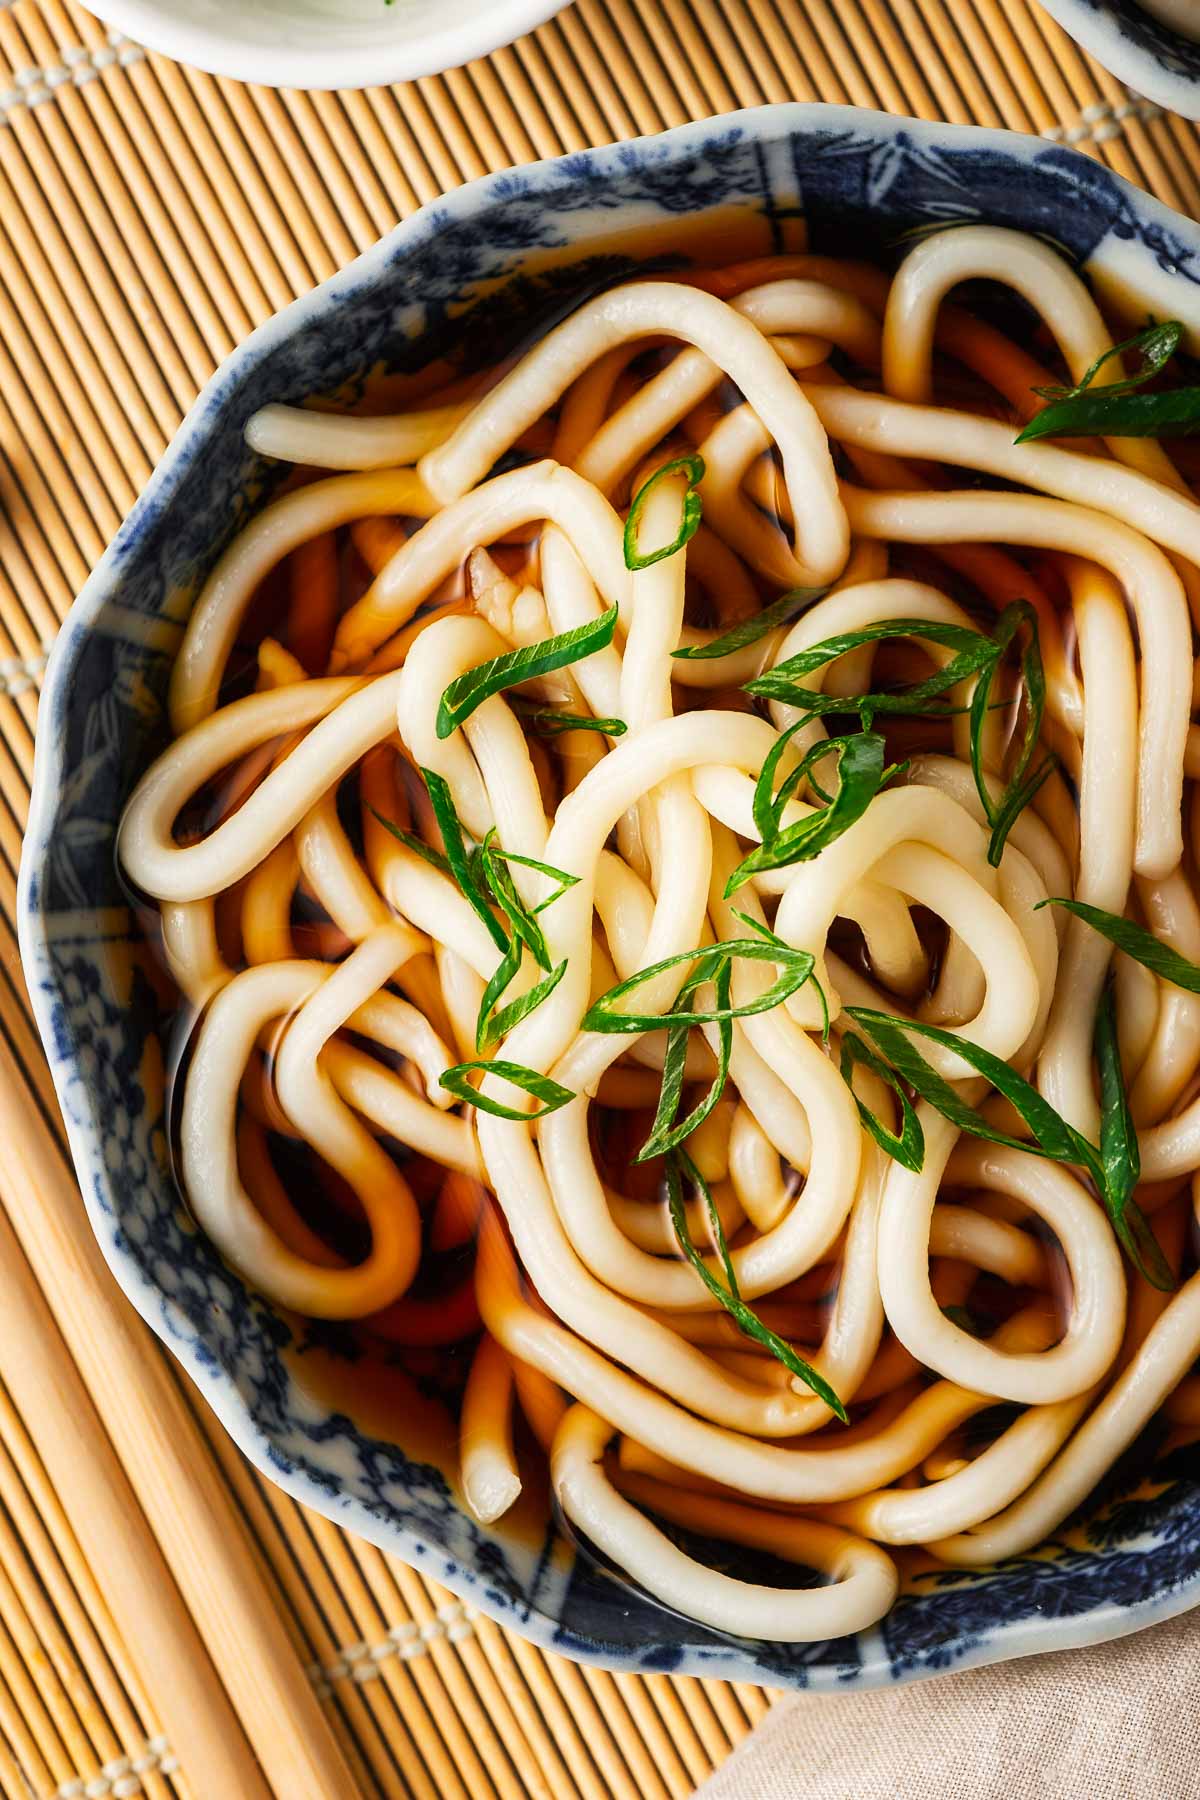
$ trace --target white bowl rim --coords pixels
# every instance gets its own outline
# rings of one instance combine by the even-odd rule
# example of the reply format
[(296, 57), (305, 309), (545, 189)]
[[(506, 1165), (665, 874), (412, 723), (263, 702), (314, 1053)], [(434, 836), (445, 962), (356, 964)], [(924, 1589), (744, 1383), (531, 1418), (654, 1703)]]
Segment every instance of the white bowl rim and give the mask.
[[(1165, 67), (1150, 51), (1142, 48), (1121, 27), (1120, 20), (1103, 8), (1098, 9), (1082, 0), (1041, 0), (1041, 4), (1073, 39), (1111, 73), (1135, 90), (1134, 100), (1138, 94), (1188, 119), (1200, 119), (1200, 76), (1190, 77)], [(1188, 42), (1179, 34), (1174, 34), (1181, 43)], [(1200, 45), (1192, 45), (1200, 57)], [(1169, 27), (1159, 26), (1169, 33)]]
[[(433, 1576), (458, 1596), (537, 1645), (598, 1666), (621, 1669), (636, 1666), (618, 1646), (610, 1654), (573, 1638), (565, 1644), (552, 1617), (530, 1608), (516, 1622), (470, 1569), (397, 1525), (387, 1525), (357, 1499), (331, 1495), (299, 1467), (283, 1467), (229, 1374), (222, 1368), (216, 1377), (193, 1339), (168, 1336), (161, 1315), (162, 1292), (139, 1274), (133, 1258), (116, 1250), (90, 1182), (82, 1177), (100, 1161), (90, 1125), (75, 1121), (64, 1106), (64, 1122), (88, 1217), (111, 1274), (142, 1319), (183, 1365), (238, 1448), (266, 1478), (301, 1503)], [(67, 677), (79, 643), (113, 597), (120, 543), (130, 525), (171, 489), (175, 466), (191, 454), (215, 392), (342, 294), (387, 267), (407, 238), (473, 217), (516, 176), (537, 180), (574, 160), (567, 155), (480, 177), (420, 208), (341, 270), (264, 321), (219, 365), (187, 413), (127, 518), (67, 613), (46, 666), (40, 716), (53, 718), (58, 687)], [(948, 139), (1001, 149), (1016, 160), (1032, 160), (1054, 147), (1033, 136), (995, 128), (922, 121), (869, 109), (818, 102), (787, 102), (748, 108), (586, 152), (600, 174), (621, 171), (624, 153), (653, 145), (700, 146), (713, 129), (740, 129), (760, 141), (820, 124), (893, 136), (903, 133), (931, 144)], [(1200, 1606), (1200, 1567), (1188, 1581), (1131, 1605), (1115, 1602), (1073, 1617), (1031, 1616), (998, 1625), (994, 1634), (956, 1649), (944, 1668), (961, 1669), (1113, 1640)], [(61, 745), (39, 733), (17, 896), (18, 944), (27, 976), (43, 968), (50, 952), (45, 913), (30, 900), (33, 865), (42, 865), (64, 769)], [(814, 1669), (810, 1691), (866, 1689), (926, 1678), (941, 1671), (928, 1663), (895, 1671), (882, 1647), (872, 1662), (867, 1649), (881, 1640), (878, 1625), (864, 1636), (863, 1660), (849, 1678), (835, 1667)], [(684, 1650), (669, 1672), (754, 1682), (763, 1678), (752, 1654), (731, 1643), (728, 1647)], [(1108, 169), (1105, 175), (1142, 210), (1192, 232), (1200, 249), (1200, 227)], [(44, 1047), (53, 1043), (53, 1010), (40, 982), (29, 979), (31, 1008)], [(60, 1100), (67, 1085), (66, 1064), (47, 1055)]]
[(309, 89), (356, 89), (412, 80), (453, 69), (506, 45), (552, 18), (569, 0), (491, 0), (472, 17), (442, 26), (433, 25), (418, 37), (388, 39), (338, 46), (331, 36), (330, 44), (292, 45), (264, 32), (235, 35), (217, 30), (202, 20), (180, 15), (172, 0), (89, 0), (89, 6), (105, 23), (141, 46), (216, 75), (267, 86)]

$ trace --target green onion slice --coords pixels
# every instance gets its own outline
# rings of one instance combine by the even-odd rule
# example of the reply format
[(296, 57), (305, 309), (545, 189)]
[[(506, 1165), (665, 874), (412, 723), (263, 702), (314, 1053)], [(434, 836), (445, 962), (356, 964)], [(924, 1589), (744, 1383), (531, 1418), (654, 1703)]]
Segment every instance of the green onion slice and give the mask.
[(1032, 391), (1043, 398), (1054, 400), (1074, 399), (1091, 387), (1099, 371), (1112, 359), (1131, 351), (1141, 355), (1144, 360), (1143, 368), (1130, 377), (1102, 385), (1101, 393), (1108, 398), (1133, 391), (1161, 372), (1178, 348), (1183, 332), (1182, 323), (1176, 319), (1159, 323), (1153, 322), (1139, 332), (1107, 350), (1090, 365), (1079, 382), (1072, 386), (1051, 385), (1034, 387)]
[[(1093, 1179), (1117, 1235), (1135, 1267), (1153, 1285), (1168, 1292), (1176, 1284), (1147, 1223), (1131, 1196), (1133, 1183), (1117, 1169), (1115, 1128), (1109, 1124), (1108, 1157), (1073, 1127), (1025, 1079), (994, 1054), (945, 1029), (864, 1008), (849, 1007), (846, 1014), (867, 1032), (899, 1075), (923, 1099), (963, 1132), (984, 1140), (1085, 1168)], [(957, 1053), (1008, 1100), (1034, 1136), (1032, 1143), (997, 1130), (921, 1057), (909, 1036), (923, 1037)], [(1111, 1084), (1120, 1077), (1110, 1066), (1101, 1076)]]
[[(755, 790), (755, 819), (760, 828), (765, 821), (770, 831), (729, 876), (724, 892), (727, 899), (758, 872), (790, 866), (801, 861), (811, 860), (861, 818), (884, 783), (907, 765), (885, 766), (885, 739), (872, 731), (827, 739), (812, 747), (784, 783), (778, 796), (772, 801), (759, 793), (764, 773), (769, 783), (774, 772), (766, 763)], [(838, 755), (840, 783), (829, 805), (785, 830), (779, 830), (779, 819), (790, 794), (817, 761), (830, 754)]]
[(807, 776), (813, 786), (828, 801), (831, 797), (818, 788), (812, 772), (814, 766), (828, 750), (831, 740), (826, 737), (812, 746), (776, 793), (774, 789), (775, 776), (784, 751), (795, 735), (812, 721), (815, 715), (808, 712), (779, 734), (767, 755), (755, 783), (752, 802), (752, 817), (764, 844), (778, 836), (782, 828), (782, 815), (789, 800)]
[[(567, 962), (565, 958), (540, 981), (516, 999), (497, 1011), (492, 1012), (496, 1000), (514, 976), (520, 962), (520, 941), (514, 937), (512, 947), (516, 952), (516, 967), (507, 967), (507, 955), (485, 992), (476, 1026), (476, 1047), (483, 1050), (500, 1041), (525, 1017), (539, 1006), (559, 984), (567, 969)], [(503, 969), (505, 976), (496, 989), (494, 985)]]
[(577, 715), (540, 707), (517, 697), (511, 703), (528, 727), (538, 735), (553, 737), (573, 731), (585, 731), (602, 733), (611, 737), (623, 736), (628, 728), (626, 722), (618, 718), (597, 718), (584, 714)]
[[(573, 1091), (526, 1066), (501, 1059), (483, 1059), (460, 1064), (446, 1070), (439, 1078), (439, 1084), (457, 1099), (499, 1118), (523, 1122), (537, 1119), (566, 1105), (576, 1097)], [(502, 1078), (542, 1103), (537, 1111), (527, 1112), (507, 1107), (476, 1089), (467, 1079), (470, 1072), (482, 1070)]]
[(1063, 908), (1089, 924), (1117, 948), (1171, 984), (1191, 993), (1200, 993), (1200, 966), (1186, 958), (1156, 937), (1148, 930), (1123, 917), (1083, 902), (1054, 895), (1037, 906), (1055, 905)]
[[(555, 902), (568, 888), (577, 884), (579, 879), (542, 861), (500, 848), (492, 828), (470, 860), (473, 876), (477, 869), (513, 929), (504, 956), (485, 988), (477, 1018), (476, 1045), (482, 1049), (499, 1039), (546, 998), (565, 974), (566, 960), (552, 970), (549, 952), (537, 916)], [(513, 863), (534, 869), (558, 883), (548, 897), (531, 910), (524, 904), (504, 864)], [(497, 1013), (496, 1003), (520, 968), (523, 945), (528, 948), (539, 966), (547, 972), (546, 978)]]
[[(886, 1154), (912, 1172), (919, 1172), (923, 1166), (925, 1145), (923, 1131), (917, 1114), (893, 1069), (876, 1056), (864, 1039), (852, 1032), (845, 1032), (841, 1046), (840, 1071), (854, 1097), (861, 1121)], [(902, 1123), (899, 1135), (893, 1133), (866, 1105), (853, 1090), (853, 1069), (857, 1063), (868, 1067), (895, 1092), (900, 1103)]]
[(1200, 387), (1185, 387), (1167, 391), (1121, 395), (1109, 400), (1104, 389), (1091, 391), (1069, 401), (1049, 405), (1039, 412), (1014, 440), (1019, 444), (1049, 437), (1100, 436), (1166, 438), (1193, 436), (1200, 428)]
[[(786, 954), (790, 953), (790, 947), (768, 926), (736, 908), (730, 908), (734, 915), (767, 942)], [(828, 1044), (830, 1034), (831, 1024), (827, 998), (821, 985), (814, 974), (811, 978), (823, 1015), (823, 1043)]]
[(391, 835), (440, 872), (448, 876), (452, 876), (451, 866), (446, 856), (427, 844), (415, 834), (403, 829), (372, 806), (368, 807), (374, 817)]
[(671, 653), (673, 658), (681, 660), (713, 660), (731, 655), (758, 641), (777, 627), (787, 622), (821, 598), (829, 590), (825, 587), (801, 587), (786, 592), (751, 618), (744, 620), (709, 642), (680, 648)]
[(1102, 1189), (1118, 1235), (1130, 1258), (1155, 1286), (1169, 1290), (1175, 1282), (1146, 1218), (1132, 1198), (1140, 1177), (1140, 1151), (1121, 1064), (1116, 1022), (1115, 989), (1110, 976), (1098, 1007), (1094, 1031), (1094, 1051), (1100, 1078), (1101, 1121), (1099, 1143), (1099, 1158), (1104, 1177)]
[(479, 850), (479, 863), (488, 886), (513, 929), (515, 936), (528, 947), (535, 960), (542, 969), (548, 971), (552, 965), (543, 932), (534, 914), (524, 903), (494, 845), (494, 828), (488, 832)]
[[(1057, 764), (1057, 758), (1048, 756), (1031, 777), (1026, 775), (1041, 728), (1045, 703), (1045, 683), (1036, 612), (1026, 601), (1017, 601), (1007, 606), (997, 622), (995, 638), (996, 655), (980, 672), (970, 706), (970, 756), (976, 787), (992, 830), (987, 855), (991, 866), (999, 865), (1007, 837), (1020, 812), (1027, 806)], [(1022, 632), (1024, 636), (1020, 663), (1021, 679), (1025, 694), (1025, 725), (1017, 755), (1000, 801), (992, 801), (982, 765), (982, 734), (996, 671), (1007, 649)]]
[[(744, 685), (747, 693), (801, 707), (811, 715), (857, 712), (868, 728), (875, 715), (935, 715), (949, 709), (932, 704), (950, 688), (977, 674), (997, 658), (997, 646), (989, 636), (966, 627), (920, 619), (882, 621), (861, 629), (840, 633), (792, 656)], [(826, 694), (800, 684), (800, 679), (860, 646), (901, 638), (925, 639), (956, 651), (954, 657), (940, 670), (909, 689), (896, 692), (882, 691), (856, 696)]]
[[(624, 560), (629, 571), (643, 570), (677, 553), (688, 543), (698, 528), (702, 514), (702, 502), (697, 488), (705, 473), (704, 461), (699, 454), (691, 454), (669, 461), (650, 476), (635, 495), (625, 522), (623, 538)], [(680, 473), (686, 473), (688, 480), (683, 502), (681, 525), (675, 539), (656, 550), (642, 554), (638, 549), (638, 536), (643, 513), (651, 493), (660, 482)]]
[(513, 650), (463, 673), (448, 684), (441, 697), (436, 716), (436, 732), (439, 739), (446, 739), (488, 698), (514, 686), (578, 662), (611, 644), (617, 620), (617, 609), (614, 605), (594, 620), (536, 644)]
[[(744, 1335), (762, 1345), (834, 1412), (843, 1423), (848, 1422), (845, 1407), (836, 1393), (823, 1377), (760, 1319), (740, 1296), (732, 1262), (713, 1196), (703, 1176), (686, 1153), (676, 1148), (668, 1154), (666, 1169), (667, 1198), (673, 1228), (682, 1251), (705, 1286), (731, 1316)], [(713, 1236), (726, 1277), (724, 1283), (711, 1271), (690, 1236), (683, 1202), (682, 1179), (684, 1174), (704, 1200)]]
[(631, 1014), (617, 1010), (617, 1003), (668, 969), (702, 958), (701, 969), (690, 981), (691, 986), (715, 978), (722, 962), (736, 957), (783, 964), (783, 972), (765, 993), (743, 1006), (719, 1005), (714, 1010), (691, 1013), (691, 1023), (718, 1023), (768, 1012), (812, 979), (815, 961), (810, 952), (791, 949), (780, 940), (760, 938), (728, 940), (671, 955), (619, 982), (591, 1005), (582, 1022), (582, 1030), (600, 1033), (631, 1034), (676, 1027), (680, 1020), (674, 1011), (663, 1014)]
[[(1050, 401), (1025, 427), (1015, 441), (1020, 444), (1046, 437), (1073, 436), (1163, 436), (1186, 435), (1200, 426), (1200, 389), (1186, 387), (1148, 394), (1135, 391), (1161, 372), (1177, 351), (1184, 331), (1180, 320), (1155, 323), (1107, 351), (1093, 363), (1075, 387), (1034, 387), (1033, 392)], [(1092, 383), (1106, 362), (1128, 351), (1140, 353), (1144, 365), (1135, 375), (1096, 388)]]
[(539, 914), (547, 909), (566, 891), (579, 883), (580, 878), (537, 859), (504, 849), (494, 842), (494, 827), (484, 842), (490, 864), (497, 862), (512, 863), (532, 869), (547, 876), (557, 883), (556, 889), (533, 909), (534, 914)]
[[(858, 630), (839, 634), (788, 659), (746, 684), (746, 692), (802, 708), (808, 717), (857, 711), (866, 736), (876, 714), (946, 716), (955, 711), (941, 697), (961, 681), (976, 677), (969, 711), (971, 765), (990, 831), (988, 857), (997, 866), (1013, 823), (1057, 765), (1051, 755), (1031, 774), (1029, 770), (1044, 716), (1045, 684), (1036, 613), (1026, 601), (1016, 601), (1003, 610), (992, 637), (962, 626), (914, 619), (886, 621)], [(944, 668), (906, 690), (847, 696), (817, 693), (798, 680), (859, 646), (903, 637), (922, 638), (955, 651)], [(991, 799), (982, 764), (982, 734), (998, 667), (1012, 644), (1021, 643), (1020, 670), (1025, 699), (1025, 725), (1016, 758), (999, 801)], [(769, 830), (762, 845), (736, 873), (743, 880), (758, 869), (785, 866), (797, 856), (773, 861)], [(785, 801), (803, 775), (794, 770), (779, 797)], [(771, 781), (782, 746), (776, 746), (767, 761)], [(796, 839), (804, 856), (814, 854), (803, 834)], [(833, 818), (827, 828), (838, 835)], [(764, 825), (756, 807), (756, 824)]]
[(422, 768), (420, 772), (427, 788), (435, 818), (442, 836), (449, 870), (469, 904), (484, 924), (500, 952), (507, 952), (509, 945), (509, 936), (489, 905), (477, 875), (477, 861), (468, 856), (461, 824), (456, 811), (450, 789), (444, 778), (432, 770)]
[[(695, 1019), (690, 1010), (691, 995), (708, 977), (702, 965), (700, 979), (690, 976), (676, 1004), (681, 1019), (669, 1030), (659, 1102), (650, 1135), (634, 1159), (635, 1163), (642, 1163), (674, 1149), (686, 1140), (711, 1113), (720, 1100), (728, 1079), (732, 1045), (732, 1020), (726, 1017), (718, 1023), (717, 1071), (707, 1094), (681, 1122), (674, 1123), (682, 1093), (688, 1038)], [(732, 969), (731, 960), (725, 959), (713, 977), (718, 1009), (729, 1009)]]

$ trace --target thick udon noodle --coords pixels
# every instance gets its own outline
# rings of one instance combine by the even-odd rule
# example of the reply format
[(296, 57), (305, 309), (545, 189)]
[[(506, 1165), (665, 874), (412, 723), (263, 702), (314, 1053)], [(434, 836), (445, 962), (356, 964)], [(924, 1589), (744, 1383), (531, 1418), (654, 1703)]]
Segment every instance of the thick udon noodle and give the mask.
[[(877, 1621), (897, 1593), (896, 1545), (966, 1566), (1028, 1550), (1054, 1531), (1165, 1401), (1182, 1431), (1200, 1417), (1189, 1372), (1200, 1347), (1200, 1275), (1167, 1298), (1131, 1272), (1093, 1189), (1072, 1168), (966, 1137), (925, 1104), (922, 1172), (891, 1162), (864, 1129), (836, 1056), (849, 1002), (950, 1025), (1032, 1077), (1068, 1121), (1094, 1139), (1099, 1121), (1091, 1026), (1113, 953), (1090, 926), (1038, 904), (1053, 893), (1140, 915), (1184, 955), (1200, 954), (1191, 833), (1192, 606), (1200, 596), (1200, 508), (1166, 452), (1147, 441), (1013, 446), (1041, 370), (1024, 349), (943, 299), (979, 275), (1017, 290), (1041, 315), (1073, 379), (1112, 344), (1107, 324), (1078, 275), (1037, 242), (976, 227), (926, 239), (889, 279), (871, 266), (800, 255), (673, 280), (633, 280), (587, 302), (497, 377), (457, 386), (396, 418), (265, 408), (248, 433), (263, 453), (330, 471), (270, 503), (225, 552), (194, 608), (170, 687), (174, 739), (133, 794), (119, 837), (127, 877), (159, 904), (166, 959), (198, 1018), (180, 1111), (179, 1163), (190, 1206), (221, 1252), (264, 1296), (307, 1315), (377, 1324), (395, 1343), (474, 1343), (460, 1424), (461, 1494), (481, 1521), (498, 1521), (522, 1491), (514, 1420), (542, 1445), (566, 1519), (648, 1591), (699, 1622), (753, 1638), (827, 1639)], [(1049, 690), (1044, 731), (1063, 767), (1021, 815), (995, 868), (959, 717), (823, 852), (725, 895), (726, 877), (756, 839), (752, 786), (794, 707), (749, 708), (739, 685), (809, 645), (887, 619), (972, 624), (1020, 595), (1037, 609)], [(711, 1186), (742, 1297), (810, 1359), (851, 1410), (850, 1425), (734, 1324), (683, 1258), (664, 1210), (600, 1164), (592, 1124), (654, 1105), (664, 1037), (583, 1032), (584, 1010), (616, 980), (702, 943), (746, 936), (738, 910), (813, 956), (835, 1020), (825, 1048), (814, 987), (734, 1023), (728, 1088), (687, 1148)], [(442, 775), (467, 833), (576, 878), (540, 916), (560, 981), (492, 1053), (569, 1087), (577, 1098), (533, 1124), (458, 1105), (438, 1077), (476, 1051), (475, 1014), (500, 952), (454, 880), (387, 829), (386, 819), (440, 842), (410, 766)], [(1118, 956), (1120, 1037), (1148, 1182), (1139, 1192), (1168, 1260), (1183, 1267), (1200, 1143), (1200, 1002)], [(496, 656), (593, 621), (619, 609), (610, 646), (525, 689), (544, 705), (626, 723), (627, 731), (539, 737), (500, 692), (442, 739), (435, 714), (448, 683)], [(703, 525), (685, 549), (631, 573), (621, 537), (630, 491), (668, 459), (700, 449)], [(311, 1225), (270, 1146), (290, 1139), (353, 1192), (370, 1247), (354, 1262)], [(718, 1574), (682, 1549), (663, 1521), (773, 1553), (827, 1578), (796, 1592)], [(798, 583), (829, 590), (794, 621), (719, 659), (672, 659)], [(258, 649), (254, 689), (226, 699), (232, 659), (260, 584), (286, 558), (287, 619)], [(477, 1246), (473, 1268), (449, 1295), (409, 1294), (430, 1240)], [(641, 539), (666, 545), (679, 531), (684, 482), (668, 478), (650, 489)], [(850, 694), (870, 688), (876, 644), (814, 672), (810, 686)], [(335, 564), (347, 527), (371, 584), (339, 613)], [(772, 985), (771, 963), (734, 961), (731, 998), (742, 1009)], [(709, 1081), (719, 1036), (711, 1023), (690, 1038), (686, 1080)], [(678, 963), (638, 991), (643, 1012), (669, 1010), (687, 967)], [(435, 1200), (413, 1193), (406, 1151), (444, 1171)], [(934, 345), (968, 401), (934, 406)], [(693, 1195), (687, 1227), (717, 1268), (708, 1218)], [(861, 1070), (856, 1091), (892, 1121), (892, 1095)], [(924, 1047), (947, 1079), (972, 1078), (952, 1049)], [(514, 863), (516, 889), (533, 905), (547, 878)], [(984, 732), (992, 778), (1006, 753), (999, 719)], [(990, 1329), (962, 1319), (975, 1295), (991, 1295)], [(198, 794), (210, 803), (202, 828), (176, 830)], [(512, 1107), (514, 1089), (485, 1074), (482, 1091)], [(715, 627), (684, 622), (698, 599)]]

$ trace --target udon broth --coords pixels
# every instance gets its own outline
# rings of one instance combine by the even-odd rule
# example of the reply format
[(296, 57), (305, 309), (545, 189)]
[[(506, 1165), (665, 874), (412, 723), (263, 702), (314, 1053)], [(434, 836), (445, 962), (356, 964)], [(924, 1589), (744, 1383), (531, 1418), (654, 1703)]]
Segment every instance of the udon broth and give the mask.
[[(821, 1640), (867, 1627), (891, 1606), (906, 1546), (955, 1567), (1025, 1552), (1054, 1532), (1161, 1408), (1180, 1442), (1200, 1415), (1200, 1306), (1191, 1214), (1200, 1150), (1200, 997), (1119, 940), (1122, 919), (1195, 966), (1200, 940), (1193, 845), (1192, 621), (1200, 595), (1200, 521), (1187, 462), (1150, 438), (1013, 443), (1046, 385), (1077, 385), (1124, 331), (1053, 248), (1006, 230), (968, 226), (915, 241), (892, 267), (796, 253), (627, 280), (587, 299), (521, 353), (369, 417), (268, 406), (247, 436), (295, 474), (223, 555), (197, 601), (171, 680), (172, 740), (129, 801), (119, 855), (181, 996), (172, 1111), (180, 1188), (221, 1255), (278, 1307), (347, 1334), (368, 1364), (458, 1371), (457, 1473), (463, 1501), (484, 1524), (503, 1521), (522, 1491), (522, 1445), (537, 1445), (573, 1529), (660, 1601), (707, 1625), (753, 1638)], [(818, 1586), (765, 1586), (704, 1566), (665, 1526), (769, 1552), (822, 1576)], [(1100, 387), (1123, 376), (1119, 354), (1091, 377)]]

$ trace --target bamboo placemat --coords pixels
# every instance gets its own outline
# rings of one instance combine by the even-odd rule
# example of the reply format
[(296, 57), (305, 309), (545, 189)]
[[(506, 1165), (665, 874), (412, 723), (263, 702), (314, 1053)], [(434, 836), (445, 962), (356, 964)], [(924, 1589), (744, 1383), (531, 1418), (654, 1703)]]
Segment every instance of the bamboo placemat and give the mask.
[(1200, 212), (1200, 150), (1195, 127), (1132, 95), (1082, 54), (1031, 0), (579, 0), (529, 38), (467, 68), (392, 89), (318, 95), (240, 87), (148, 55), (64, 0), (0, 0), (0, 1198), (0, 1512), (0, 1800), (146, 1795), (231, 1800), (369, 1795), (395, 1800), (684, 1800), (767, 1708), (769, 1694), (714, 1682), (605, 1675), (540, 1653), (459, 1605), (444, 1590), (287, 1500), (250, 1471), (118, 1296), (90, 1243), (22, 987), (13, 927), (16, 868), (27, 808), (38, 685), (58, 623), (212, 366), (267, 314), (332, 272), (423, 201), (486, 171), (765, 101), (820, 99), (1024, 130), (1079, 147), (1186, 212)]

